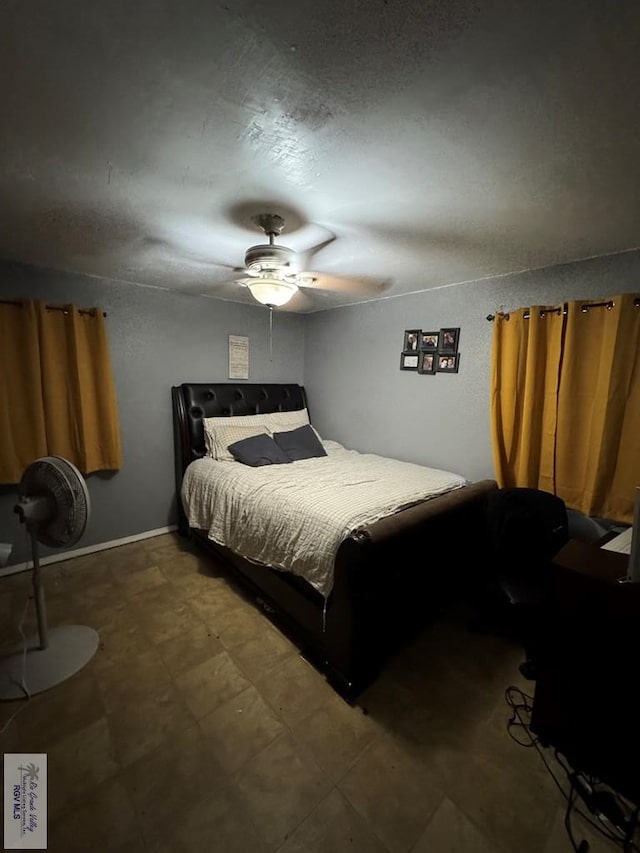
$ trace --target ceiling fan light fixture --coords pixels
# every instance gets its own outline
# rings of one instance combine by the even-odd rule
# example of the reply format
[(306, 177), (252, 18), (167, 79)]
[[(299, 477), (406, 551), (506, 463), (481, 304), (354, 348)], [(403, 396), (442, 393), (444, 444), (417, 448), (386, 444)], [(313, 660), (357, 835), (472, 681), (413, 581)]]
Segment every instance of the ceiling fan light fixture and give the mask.
[(246, 284), (252, 295), (259, 303), (271, 307), (279, 307), (287, 303), (295, 294), (298, 290), (297, 285), (292, 282), (285, 281), (281, 279), (271, 278), (258, 278), (247, 281)]

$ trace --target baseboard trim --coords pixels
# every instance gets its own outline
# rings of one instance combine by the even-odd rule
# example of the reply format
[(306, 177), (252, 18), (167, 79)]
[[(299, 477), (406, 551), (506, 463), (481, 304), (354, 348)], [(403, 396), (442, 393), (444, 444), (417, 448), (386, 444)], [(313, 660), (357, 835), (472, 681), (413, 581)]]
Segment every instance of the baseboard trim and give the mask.
[[(60, 552), (40, 558), (40, 565), (42, 566), (76, 558), (123, 545), (162, 535), (177, 530), (177, 525), (170, 525), (137, 534), (68, 551)], [(32, 559), (25, 563), (16, 564), (0, 569), (0, 578), (26, 571), (31, 569)]]

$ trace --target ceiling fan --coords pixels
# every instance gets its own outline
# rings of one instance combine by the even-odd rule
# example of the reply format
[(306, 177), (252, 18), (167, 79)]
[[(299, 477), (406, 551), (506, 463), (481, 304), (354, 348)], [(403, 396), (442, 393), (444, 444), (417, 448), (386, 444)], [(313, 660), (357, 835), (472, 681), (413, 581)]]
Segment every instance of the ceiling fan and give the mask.
[(333, 233), (307, 252), (298, 253), (284, 245), (276, 244), (275, 240), (284, 228), (285, 222), (283, 217), (275, 213), (261, 213), (250, 217), (252, 223), (263, 230), (269, 242), (252, 246), (245, 251), (244, 268), (235, 268), (236, 272), (243, 273), (242, 277), (235, 279), (234, 283), (247, 288), (255, 300), (271, 309), (285, 305), (302, 289), (351, 293), (371, 294), (386, 288), (388, 282), (366, 276), (353, 276), (307, 271), (303, 265), (337, 238)]
[[(271, 308), (282, 306), (289, 301), (301, 286), (312, 286), (316, 280), (312, 274), (302, 272), (297, 269), (295, 252), (287, 247), (275, 244), (275, 239), (281, 232), (285, 223), (283, 218), (277, 214), (267, 213), (252, 216), (251, 221), (263, 230), (270, 243), (252, 246), (246, 251), (244, 260), (247, 277), (237, 282), (246, 286), (257, 301)], [(332, 237), (322, 245), (326, 245), (336, 237)]]

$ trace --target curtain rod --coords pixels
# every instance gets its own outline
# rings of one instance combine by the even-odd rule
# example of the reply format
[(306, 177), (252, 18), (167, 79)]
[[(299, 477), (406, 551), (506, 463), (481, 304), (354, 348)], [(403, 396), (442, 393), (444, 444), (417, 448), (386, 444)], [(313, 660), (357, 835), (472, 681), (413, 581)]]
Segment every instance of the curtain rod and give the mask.
[[(61, 311), (66, 314), (69, 313), (68, 309), (63, 306), (45, 305), (46, 310)], [(0, 304), (12, 305), (19, 307), (23, 307), (23, 303), (15, 300), (0, 300)], [(94, 316), (96, 313), (96, 309), (78, 309), (79, 314)], [(102, 311), (102, 316), (106, 318), (108, 313)]]
[[(540, 317), (543, 318), (549, 314), (554, 314), (558, 315), (567, 313), (567, 311), (560, 307), (554, 307), (552, 308), (541, 309), (539, 313)], [(500, 316), (508, 320), (510, 316), (510, 312), (499, 312), (498, 315), (489, 314), (486, 318), (489, 321), (493, 321), (496, 316)], [(530, 314), (528, 311), (523, 314), (524, 319), (530, 319)]]
[[(608, 310), (614, 309), (615, 303), (611, 300), (597, 303), (586, 303), (581, 306), (581, 313), (587, 313), (591, 308), (604, 307)], [(541, 309), (539, 314), (542, 319), (549, 314), (567, 314), (567, 311), (560, 306), (551, 308)], [(494, 321), (496, 316), (504, 317), (508, 320), (510, 316), (508, 312), (501, 312), (496, 315), (492, 314), (487, 315), (486, 321)], [(635, 298), (633, 303), (634, 307), (640, 307), (640, 298)], [(525, 312), (524, 319), (530, 319), (530, 313)]]

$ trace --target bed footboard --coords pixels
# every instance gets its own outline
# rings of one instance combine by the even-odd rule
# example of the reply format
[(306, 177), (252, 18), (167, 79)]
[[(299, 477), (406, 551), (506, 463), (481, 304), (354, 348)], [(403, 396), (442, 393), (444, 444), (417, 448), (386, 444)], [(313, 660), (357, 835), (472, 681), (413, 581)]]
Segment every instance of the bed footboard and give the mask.
[(424, 627), (445, 604), (458, 596), (461, 583), (470, 591), (481, 579), (481, 569), (488, 551), (485, 519), (488, 495), (498, 488), (495, 481), (485, 479), (432, 501), (420, 504), (376, 523), (344, 541), (337, 555), (333, 590), (327, 610), (326, 627), (326, 673), (343, 696), (356, 695), (375, 678), (385, 659)]

